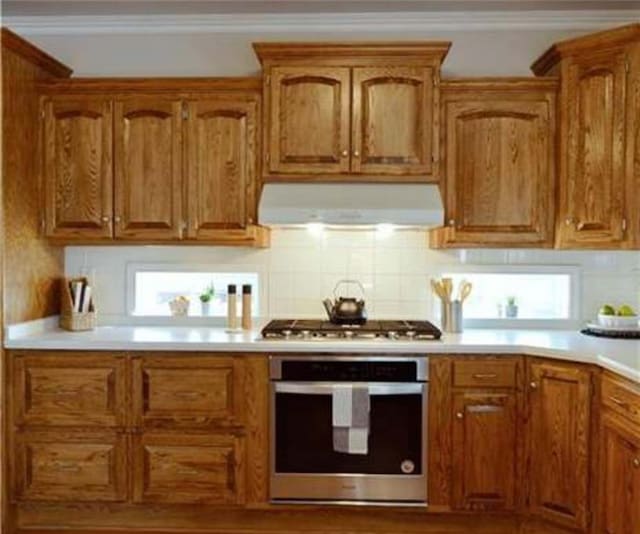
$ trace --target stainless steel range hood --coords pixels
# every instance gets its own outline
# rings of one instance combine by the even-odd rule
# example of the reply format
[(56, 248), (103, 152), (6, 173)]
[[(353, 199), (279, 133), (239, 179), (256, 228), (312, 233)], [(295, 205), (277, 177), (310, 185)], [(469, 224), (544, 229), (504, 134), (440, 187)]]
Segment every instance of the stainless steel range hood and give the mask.
[(274, 226), (298, 225), (312, 223), (321, 223), (340, 226), (365, 226), (381, 224), (389, 224), (405, 226), (432, 227), (442, 225), (444, 216), (443, 205), (438, 186), (431, 184), (343, 184), (321, 183), (300, 184), (284, 183), (270, 183), (264, 185), (259, 204), (258, 220), (261, 225)]

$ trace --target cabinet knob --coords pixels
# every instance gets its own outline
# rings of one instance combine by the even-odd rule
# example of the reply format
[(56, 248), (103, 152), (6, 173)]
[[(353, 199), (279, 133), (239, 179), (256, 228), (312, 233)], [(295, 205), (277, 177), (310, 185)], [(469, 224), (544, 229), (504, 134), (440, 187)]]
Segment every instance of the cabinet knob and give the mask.
[(102, 222), (107, 223), (110, 221), (110, 217), (106, 216), (103, 216), (102, 218)]
[(463, 419), (464, 415), (462, 412), (458, 412), (457, 411), (456, 416), (458, 419)]
[(121, 217), (119, 216), (115, 216), (114, 219), (115, 222), (117, 223), (121, 222)]
[(583, 230), (585, 226), (586, 225), (582, 222), (576, 224), (576, 228), (579, 230)]
[(449, 226), (455, 226), (455, 221), (454, 219), (450, 219), (448, 222)]
[(358, 150), (356, 150), (353, 152), (353, 156), (357, 158), (358, 156), (359, 158), (360, 154)]
[(573, 218), (571, 217), (569, 217), (565, 219), (565, 224), (568, 226), (572, 225), (574, 222)]
[(343, 150), (341, 155), (343, 156), (341, 157), (347, 157), (348, 155), (348, 150)]
[(633, 467), (636, 468), (640, 468), (640, 458), (635, 458), (633, 461)]
[(533, 381), (529, 383), (531, 384), (530, 385), (531, 389), (537, 389), (538, 387), (538, 386), (537, 382)]

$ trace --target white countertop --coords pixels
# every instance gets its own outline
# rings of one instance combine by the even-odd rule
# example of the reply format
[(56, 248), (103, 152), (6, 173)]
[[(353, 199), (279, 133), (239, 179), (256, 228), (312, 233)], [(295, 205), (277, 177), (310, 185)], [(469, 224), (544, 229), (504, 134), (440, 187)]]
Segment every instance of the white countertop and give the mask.
[(138, 326), (132, 327), (117, 326), (105, 327), (89, 332), (72, 333), (55, 328), (14, 328), (9, 330), (4, 347), (11, 349), (60, 350), (158, 351), (258, 352), (265, 353), (300, 352), (362, 353), (483, 354), (523, 354), (595, 364), (640, 383), (640, 340), (606, 339), (587, 336), (575, 331), (547, 330), (507, 330), (481, 329), (467, 330), (461, 334), (445, 334), (440, 341), (395, 341), (378, 339), (358, 340), (310, 340), (306, 341), (288, 340), (265, 340), (260, 338), (259, 330), (228, 334), (223, 328), (197, 327)]

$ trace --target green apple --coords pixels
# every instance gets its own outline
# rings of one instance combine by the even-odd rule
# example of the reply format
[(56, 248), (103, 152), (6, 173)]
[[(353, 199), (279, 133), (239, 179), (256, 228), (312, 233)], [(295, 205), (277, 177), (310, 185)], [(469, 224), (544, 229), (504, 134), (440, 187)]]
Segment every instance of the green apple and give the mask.
[(601, 315), (616, 315), (616, 312), (613, 306), (606, 304), (600, 308), (599, 313)]
[(622, 305), (618, 310), (617, 315), (620, 316), (635, 316), (636, 314), (634, 310), (631, 306), (627, 305)]

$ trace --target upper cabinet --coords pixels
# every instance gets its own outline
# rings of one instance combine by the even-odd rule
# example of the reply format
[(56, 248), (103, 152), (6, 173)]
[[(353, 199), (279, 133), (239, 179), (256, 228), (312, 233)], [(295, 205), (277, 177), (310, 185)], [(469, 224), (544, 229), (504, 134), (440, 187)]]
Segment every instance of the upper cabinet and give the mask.
[(85, 237), (98, 240), (112, 237), (112, 102), (102, 98), (77, 98), (64, 96), (46, 100), (43, 111), (44, 128), (43, 171), (45, 229), (48, 236), (58, 238), (69, 238)]
[(261, 81), (257, 79), (186, 80), (179, 83), (163, 80), (107, 80), (57, 81), (44, 85), (43, 165), (46, 236), (64, 242), (92, 242), (111, 239), (141, 242), (164, 242), (195, 241), (227, 245), (264, 246), (268, 245), (268, 230), (257, 226), (258, 165), (260, 96)]
[(559, 154), (559, 202), (557, 214), (556, 245), (560, 248), (631, 248), (640, 244), (640, 207), (636, 193), (640, 154), (638, 130), (640, 119), (640, 24), (555, 44), (532, 67), (537, 75), (557, 74), (561, 78)]
[(440, 65), (449, 48), (449, 43), (360, 44), (356, 43), (309, 44), (257, 43), (254, 47), (264, 67), (264, 89), (265, 113), (263, 174), (266, 180), (306, 181), (384, 181), (433, 182), (438, 180), (437, 168), (439, 85)]
[(431, 245), (435, 247), (518, 247), (553, 247), (553, 223), (555, 176), (554, 154), (556, 81), (529, 79), (485, 79), (442, 82), (442, 130), (443, 188), (445, 199), (445, 227), (431, 231)]
[(147, 240), (180, 238), (182, 231), (182, 121), (180, 100), (150, 99), (115, 102), (115, 236), (119, 238)]

